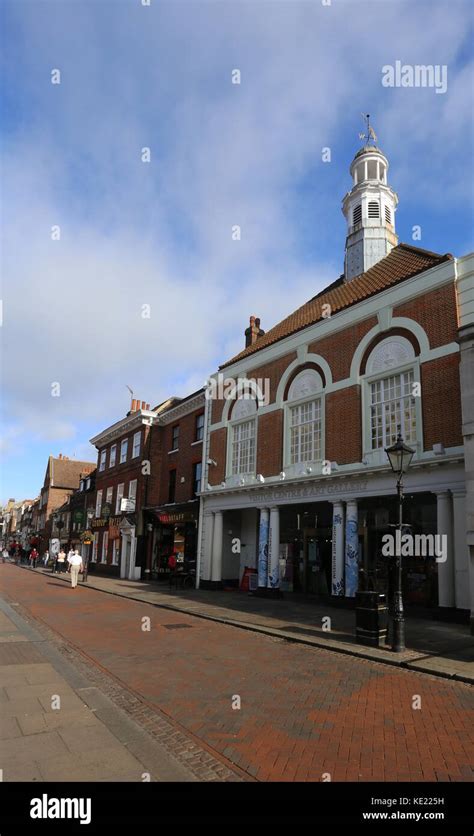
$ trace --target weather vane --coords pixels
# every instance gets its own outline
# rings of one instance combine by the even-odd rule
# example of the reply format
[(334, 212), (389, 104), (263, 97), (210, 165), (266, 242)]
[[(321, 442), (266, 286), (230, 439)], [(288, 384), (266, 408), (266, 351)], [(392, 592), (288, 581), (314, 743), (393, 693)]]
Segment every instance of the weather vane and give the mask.
[(374, 146), (377, 142), (377, 137), (373, 128), (370, 124), (370, 114), (362, 114), (362, 118), (366, 124), (366, 133), (359, 133), (359, 139), (364, 140), (369, 144), (372, 139)]

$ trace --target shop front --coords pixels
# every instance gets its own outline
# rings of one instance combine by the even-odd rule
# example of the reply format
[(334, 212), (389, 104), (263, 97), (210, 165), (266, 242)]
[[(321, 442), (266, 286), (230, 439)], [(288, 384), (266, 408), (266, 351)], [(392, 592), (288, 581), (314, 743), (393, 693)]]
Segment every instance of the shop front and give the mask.
[[(275, 485), (243, 491), (215, 490), (204, 498), (199, 577), (202, 588), (240, 587), (249, 570), (258, 576), (258, 588), (319, 597), (332, 603), (353, 607), (357, 591), (380, 591), (391, 597), (394, 586), (394, 551), (389, 551), (398, 533), (398, 502), (391, 474), (380, 470), (364, 476), (333, 476), (288, 486)], [(415, 467), (408, 477), (403, 509), (403, 535), (413, 547), (402, 550), (403, 595), (405, 606), (424, 610), (442, 609), (445, 615), (456, 610), (467, 611), (468, 564), (463, 527), (464, 488), (462, 471), (457, 462), (437, 468)], [(438, 542), (444, 545), (438, 553)]]
[(146, 549), (147, 557), (147, 576), (154, 580), (168, 579), (170, 571), (168, 564), (170, 555), (175, 554), (178, 569), (194, 574), (196, 570), (197, 536), (199, 513), (199, 501), (194, 501), (178, 506), (174, 506), (172, 511), (165, 507), (148, 509), (145, 511), (147, 539)]

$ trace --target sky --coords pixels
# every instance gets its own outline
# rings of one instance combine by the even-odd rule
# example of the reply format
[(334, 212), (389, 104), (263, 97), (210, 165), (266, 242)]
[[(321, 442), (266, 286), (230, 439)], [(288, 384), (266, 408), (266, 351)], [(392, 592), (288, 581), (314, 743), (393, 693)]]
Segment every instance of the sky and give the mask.
[[(260, 317), (265, 331), (342, 274), (346, 228), (340, 202), (351, 186), (348, 166), (361, 144), (362, 113), (370, 113), (379, 144), (390, 162), (389, 181), (400, 197), (395, 226), (401, 241), (458, 257), (472, 250), (473, 208), (473, 3), (462, 0), (249, 0), (75, 0), (2, 0), (2, 260), (2, 481), (0, 501), (37, 497), (50, 453), (94, 462), (97, 454), (88, 439), (124, 416), (130, 407), (130, 394), (154, 405), (172, 395), (184, 396), (199, 388), (217, 367), (242, 349), (250, 314)], [(396, 64), (447, 66), (447, 89), (383, 86), (383, 66)], [(411, 240), (414, 225), (421, 226), (421, 240)], [(142, 161), (142, 148), (150, 148), (150, 162)], [(233, 239), (233, 226), (240, 225), (241, 240)], [(60, 84), (51, 83), (54, 70), (60, 70)], [(323, 161), (322, 148), (330, 148), (330, 162)]]

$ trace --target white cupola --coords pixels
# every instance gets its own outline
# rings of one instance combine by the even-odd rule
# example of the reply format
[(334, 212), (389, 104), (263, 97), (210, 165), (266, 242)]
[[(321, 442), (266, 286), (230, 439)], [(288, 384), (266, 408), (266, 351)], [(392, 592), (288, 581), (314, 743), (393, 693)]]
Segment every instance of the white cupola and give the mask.
[(367, 118), (367, 135), (360, 135), (368, 141), (356, 154), (349, 169), (353, 180), (353, 186), (343, 199), (342, 208), (348, 227), (345, 250), (344, 274), (346, 282), (363, 273), (387, 255), (398, 243), (398, 238), (395, 232), (395, 214), (398, 201), (397, 195), (387, 183), (388, 161), (382, 151), (375, 145), (370, 145), (370, 138), (375, 136)]

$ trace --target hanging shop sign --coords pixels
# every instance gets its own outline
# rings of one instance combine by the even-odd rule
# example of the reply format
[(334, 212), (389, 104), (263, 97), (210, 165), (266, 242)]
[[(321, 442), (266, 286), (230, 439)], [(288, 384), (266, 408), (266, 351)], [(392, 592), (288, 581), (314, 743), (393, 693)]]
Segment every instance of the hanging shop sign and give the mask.
[(81, 536), (81, 541), (83, 544), (88, 545), (92, 543), (94, 538), (94, 533), (90, 530), (86, 530)]

